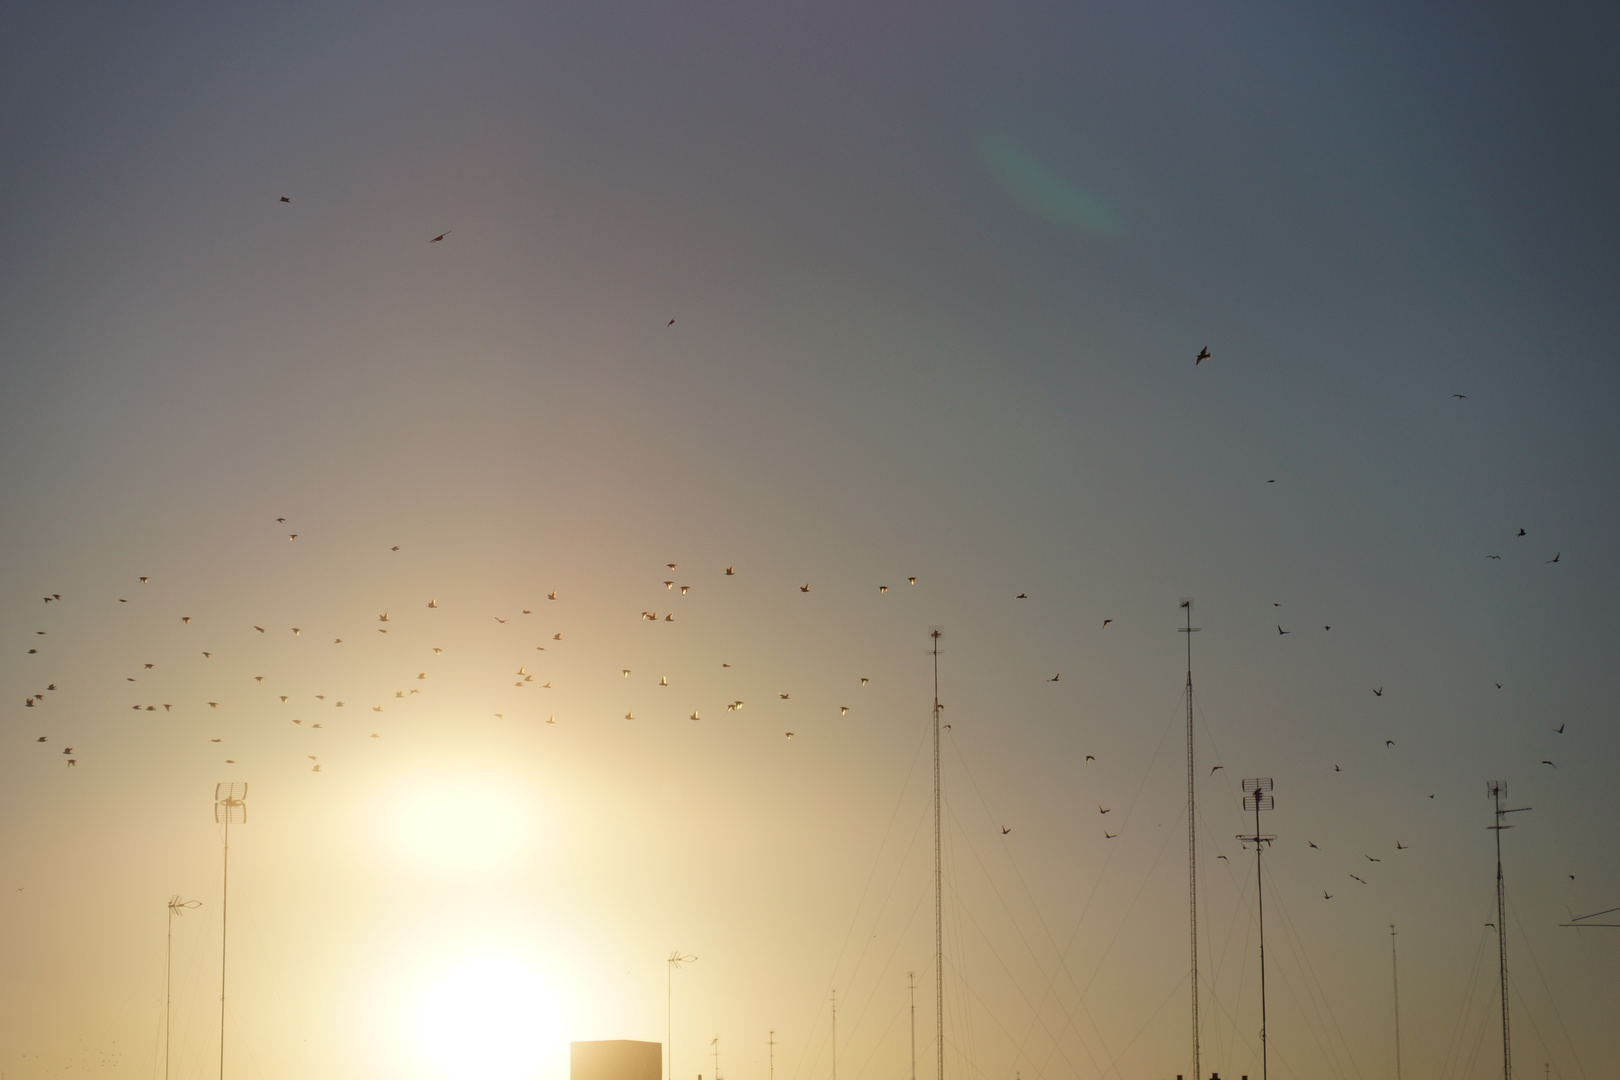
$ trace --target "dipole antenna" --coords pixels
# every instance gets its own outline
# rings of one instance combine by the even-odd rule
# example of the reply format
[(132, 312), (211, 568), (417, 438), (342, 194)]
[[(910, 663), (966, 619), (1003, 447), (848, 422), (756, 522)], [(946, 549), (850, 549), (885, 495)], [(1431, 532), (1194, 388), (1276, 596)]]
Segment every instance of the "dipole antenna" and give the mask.
[(1502, 809), (1501, 801), (1506, 792), (1505, 781), (1487, 781), (1487, 797), (1493, 801), (1494, 824), (1488, 827), (1495, 832), (1496, 862), (1496, 892), (1498, 911), (1497, 929), (1499, 942), (1499, 971), (1502, 1020), (1503, 1080), (1512, 1080), (1511, 1061), (1508, 972), (1505, 939), (1505, 887), (1501, 856), (1501, 831), (1513, 827), (1502, 823), (1505, 814), (1516, 812), (1523, 812), (1533, 808)]
[(1191, 990), (1192, 1080), (1200, 1079), (1200, 1035), (1198, 997), (1197, 888), (1196, 797), (1193, 691), (1191, 656), (1191, 634), (1202, 629), (1191, 626), (1192, 598), (1183, 599), (1180, 606), (1186, 611), (1187, 625), (1177, 630), (1186, 634), (1186, 712), (1188, 869)]
[(187, 901), (178, 895), (172, 895), (167, 903), (168, 908), (165, 977), (165, 1021), (164, 1044), (165, 1080), (169, 1078), (172, 976), (172, 931), (174, 918), (184, 916), (185, 910), (192, 910), (201, 906), (201, 902), (196, 900)]
[(911, 1061), (910, 1080), (916, 1080), (916, 1048), (915, 1025), (915, 983), (914, 972), (908, 971), (908, 988), (910, 1000), (910, 1031)]
[(1399, 1001), (1398, 984), (1398, 960), (1395, 940), (1396, 936), (1396, 929), (1394, 924), (1390, 924), (1394, 1014), (1396, 1080), (1401, 1080), (1401, 1053)]
[(683, 955), (678, 948), (672, 951), (666, 961), (666, 1049), (667, 1053), (666, 1070), (666, 1080), (672, 1078), (672, 1061), (673, 1057), (672, 1036), (672, 972), (686, 963), (696, 962), (696, 955)]
[(229, 832), (231, 824), (245, 824), (247, 814), (245, 802), (248, 786), (245, 782), (215, 784), (214, 821), (223, 826), (222, 892), (222, 927), (220, 1017), (219, 1080), (224, 1080), (225, 1061), (227, 948), (228, 942), (228, 874)]
[(1262, 1053), (1262, 1080), (1267, 1079), (1266, 983), (1265, 979), (1262, 858), (1263, 850), (1277, 837), (1260, 833), (1260, 812), (1275, 810), (1272, 778), (1244, 779), (1242, 787), (1244, 793), (1243, 806), (1245, 812), (1253, 811), (1255, 815), (1255, 829), (1253, 834), (1237, 836), (1240, 841), (1254, 843), (1257, 858), (1256, 865), (1259, 932), (1259, 965), (1262, 1020), (1260, 1034)]
[(936, 1006), (936, 1080), (944, 1080), (943, 1056), (942, 862), (941, 827), (941, 741), (938, 655), (941, 630), (935, 627), (930, 634), (932, 642), (934, 692), (933, 715), (933, 788), (934, 840), (935, 960)]

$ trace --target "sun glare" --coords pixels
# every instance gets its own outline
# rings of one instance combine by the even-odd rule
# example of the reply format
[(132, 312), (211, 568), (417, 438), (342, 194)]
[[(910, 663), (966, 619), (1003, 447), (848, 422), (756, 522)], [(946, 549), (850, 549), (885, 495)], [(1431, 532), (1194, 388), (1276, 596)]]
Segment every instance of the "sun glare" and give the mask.
[(540, 809), (532, 793), (512, 777), (469, 777), (456, 780), (438, 780), (407, 790), (395, 799), (393, 811), (388, 815), (393, 849), (408, 862), (436, 871), (473, 871), (497, 869), (515, 862), (531, 848), (536, 837), (536, 817)]
[(464, 962), (440, 974), (422, 999), (415, 1026), (424, 1052), (447, 1076), (485, 1080), (513, 1080), (534, 1075), (557, 1036), (557, 1003), (538, 973), (507, 956), (488, 956)]

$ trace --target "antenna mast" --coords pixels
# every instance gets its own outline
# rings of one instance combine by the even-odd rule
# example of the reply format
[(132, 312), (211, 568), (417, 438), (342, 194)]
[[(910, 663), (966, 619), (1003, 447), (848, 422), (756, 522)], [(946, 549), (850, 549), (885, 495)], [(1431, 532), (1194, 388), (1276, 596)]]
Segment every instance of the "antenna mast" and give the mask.
[(836, 1001), (836, 989), (831, 991), (831, 1012), (832, 1080), (837, 1080), (837, 1052), (836, 1029), (837, 1006)]
[(911, 1063), (910, 1080), (916, 1080), (916, 1051), (915, 1028), (915, 981), (913, 972), (908, 972), (908, 988), (910, 999), (910, 1030), (911, 1052)]
[(1192, 670), (1191, 665), (1191, 634), (1201, 629), (1191, 626), (1192, 599), (1182, 600), (1181, 607), (1187, 611), (1187, 625), (1178, 631), (1187, 634), (1186, 705), (1187, 792), (1189, 888), (1189, 925), (1190, 929), (1192, 1053), (1193, 1057), (1192, 1078), (1197, 1080), (1201, 1077), (1198, 1002), (1196, 791)]
[(769, 1034), (768, 1046), (769, 1048), (769, 1080), (774, 1080), (774, 1029), (770, 1029)]
[(1394, 993), (1395, 1062), (1396, 1068), (1396, 1080), (1401, 1080), (1401, 1058), (1399, 1012), (1398, 977), (1398, 961), (1395, 941), (1396, 929), (1394, 924), (1390, 924), (1392, 970)]
[(1487, 795), (1493, 802), (1495, 823), (1490, 828), (1496, 833), (1496, 894), (1498, 910), (1497, 926), (1499, 945), (1500, 990), (1502, 1018), (1503, 1080), (1512, 1080), (1511, 1064), (1508, 974), (1505, 939), (1505, 887), (1501, 856), (1501, 831), (1513, 827), (1502, 823), (1505, 814), (1525, 811), (1533, 808), (1502, 809), (1501, 800), (1506, 793), (1505, 781), (1487, 781)]
[(1273, 782), (1271, 778), (1244, 779), (1242, 786), (1244, 792), (1243, 809), (1255, 813), (1255, 832), (1251, 835), (1236, 837), (1241, 841), (1251, 841), (1255, 843), (1256, 857), (1258, 914), (1259, 918), (1260, 982), (1262, 1021), (1260, 1032), (1262, 1052), (1262, 1080), (1267, 1080), (1266, 992), (1264, 955), (1263, 888), (1261, 865), (1263, 850), (1276, 836), (1260, 834), (1259, 812), (1274, 810), (1275, 804), (1272, 794)]
[(942, 949), (942, 859), (941, 832), (941, 741), (938, 660), (941, 629), (931, 630), (934, 681), (933, 734), (934, 888), (935, 912), (936, 1051), (936, 1080), (944, 1080), (943, 1053), (943, 972)]
[(219, 1080), (224, 1080), (226, 1020), (226, 975), (228, 915), (228, 874), (229, 828), (232, 823), (244, 824), (246, 820), (247, 783), (216, 783), (214, 811), (215, 822), (223, 825), (222, 894), (222, 929), (219, 1064)]

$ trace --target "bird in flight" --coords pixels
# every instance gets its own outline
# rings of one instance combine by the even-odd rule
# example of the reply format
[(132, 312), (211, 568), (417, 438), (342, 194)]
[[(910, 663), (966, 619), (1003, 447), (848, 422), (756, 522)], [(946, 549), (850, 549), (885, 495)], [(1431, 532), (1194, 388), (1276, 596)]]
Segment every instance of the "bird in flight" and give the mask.
[(801, 592), (806, 593), (810, 592), (810, 587), (808, 583), (800, 586)]
[(1019, 593), (1015, 598), (1020, 599), (1028, 599), (1027, 594), (1023, 593)]
[(1057, 673), (1050, 679), (1045, 681), (1059, 682), (1061, 673)]
[(1503, 684), (1499, 682), (1495, 682), (1494, 685), (1499, 690), (1503, 688)]
[(734, 573), (734, 567), (730, 566), (726, 567), (724, 572), (726, 576), (732, 576)]
[(1367, 884), (1364, 879), (1362, 879), (1355, 875), (1351, 873), (1350, 877), (1359, 882), (1363, 884)]
[(1399, 841), (1397, 841), (1397, 850), (1407, 850), (1408, 846), (1403, 844)]
[(1373, 689), (1375, 696), (1381, 697), (1383, 693), (1383, 687)]
[(695, 721), (700, 719), (698, 712), (694, 711), (688, 718)]
[(1381, 858), (1376, 858), (1369, 855), (1365, 855), (1363, 856), (1372, 862), (1381, 862)]
[(557, 599), (557, 594), (555, 589), (547, 594), (547, 600), (553, 601)]
[(1333, 898), (1331, 894), (1327, 893), (1324, 889), (1323, 897), (1324, 895), (1324, 899), (1330, 900)]
[(665, 564), (667, 568), (673, 570), (677, 568), (677, 564)]
[(1560, 734), (1564, 733), (1565, 728), (1565, 724), (1561, 723), (1559, 727), (1554, 732)]
[(794, 737), (794, 733), (790, 731), (785, 733), (785, 737), (790, 740)]
[(915, 585), (917, 581), (917, 577), (913, 576), (908, 578), (908, 583), (911, 585)]
[(1195, 358), (1195, 367), (1199, 365), (1202, 361), (1211, 357), (1210, 353), (1206, 346), (1203, 346)]
[(1455, 399), (1466, 399), (1467, 395), (1462, 394), (1458, 393), (1454, 393), (1450, 396)]
[(1216, 765), (1210, 770), (1210, 775), (1213, 776), (1214, 772), (1220, 770), (1224, 769), (1224, 766)]
[(1105, 835), (1105, 839), (1112, 839), (1117, 837), (1117, 834), (1110, 833), (1105, 830), (1104, 837)]
[(1544, 759), (1541, 763), (1547, 765), (1554, 767), (1556, 770), (1557, 766), (1553, 762)]
[(280, 202), (285, 203), (291, 203), (291, 198), (284, 196), (280, 196)]
[(1308, 841), (1308, 844), (1310, 848), (1319, 850), (1318, 846), (1314, 842)]
[(860, 685), (863, 687), (867, 685), (869, 681), (869, 677), (860, 677)]
[(1085, 755), (1085, 761), (1088, 763), (1095, 761), (1095, 756), (1087, 754), (1089, 755)]
[(445, 237), (449, 235), (449, 230), (444, 233), (440, 234), (429, 241), (429, 243), (434, 243), (441, 242)]
[(1495, 559), (1500, 560), (1502, 556), (1495, 554), (1487, 554), (1485, 557), (1488, 559)]
[(1394, 740), (1386, 740), (1386, 748), (1394, 747), (1395, 743)]
[(840, 706), (840, 715), (847, 715), (849, 708), (848, 706)]
[(673, 318), (671, 318), (666, 326), (673, 326), (676, 320)]
[(666, 585), (666, 591), (672, 588), (675, 583), (671, 580), (666, 580), (662, 583)]
[(1110, 812), (1112, 808), (1103, 808), (1099, 805), (1099, 814), (1106, 814)]
[(1001, 831), (1002, 835), (1008, 834), (1012, 831), (1010, 827), (1002, 826)]
[(1517, 537), (1523, 537), (1527, 535), (1526, 530), (1522, 528), (1520, 528), (1517, 533)]
[(1112, 618), (1105, 618), (1102, 624), (1102, 628), (1106, 628), (1113, 620)]
[(888, 590), (888, 585), (880, 585), (879, 590), (880, 594), (886, 594)]
[(1547, 561), (1548, 564), (1556, 563), (1560, 561), (1561, 556), (1561, 552), (1557, 552), (1553, 558)]
[(789, 699), (789, 693), (779, 693), (779, 697), (784, 700)]
[(1289, 631), (1287, 631), (1280, 627), (1278, 623), (1277, 628), (1279, 635), (1282, 635), (1292, 633)]

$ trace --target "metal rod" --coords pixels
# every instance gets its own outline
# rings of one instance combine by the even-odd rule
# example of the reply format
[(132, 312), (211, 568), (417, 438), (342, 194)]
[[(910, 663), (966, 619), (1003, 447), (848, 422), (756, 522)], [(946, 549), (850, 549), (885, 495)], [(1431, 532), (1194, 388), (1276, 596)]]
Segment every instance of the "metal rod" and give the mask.
[(1496, 861), (1496, 893), (1498, 909), (1497, 927), (1499, 944), (1499, 967), (1502, 1022), (1503, 1068), (1503, 1080), (1511, 1080), (1511, 1064), (1508, 979), (1505, 938), (1505, 887), (1501, 856), (1501, 835), (1502, 829), (1501, 786), (1493, 787), (1493, 801), (1495, 813)]
[(934, 704), (933, 709), (933, 753), (934, 869), (936, 1021), (936, 1080), (944, 1080), (943, 1053), (942, 868), (941, 821), (941, 741), (938, 663), (940, 630), (936, 629), (931, 632), (933, 643)]
[(1267, 1032), (1265, 963), (1264, 944), (1264, 920), (1262, 858), (1264, 841), (1260, 833), (1260, 812), (1263, 804), (1257, 791), (1255, 803), (1256, 826), (1255, 832), (1257, 863), (1257, 887), (1259, 938), (1259, 965), (1262, 1019), (1260, 1034), (1262, 1053), (1262, 1080), (1267, 1080), (1268, 1055)]
[(1198, 986), (1197, 896), (1196, 787), (1193, 693), (1191, 658), (1191, 634), (1196, 630), (1191, 625), (1192, 600), (1188, 599), (1182, 605), (1187, 611), (1187, 626), (1181, 630), (1187, 634), (1186, 657), (1186, 717), (1188, 858), (1189, 878), (1190, 989), (1192, 1037), (1192, 1077), (1197, 1080), (1201, 1077)]
[(1401, 1080), (1401, 1051), (1398, 979), (1398, 960), (1395, 940), (1396, 934), (1395, 924), (1390, 924), (1393, 989), (1395, 1046), (1396, 1080)]
[(172, 929), (175, 912), (172, 900), (168, 907), (165, 980), (165, 1013), (164, 1080), (169, 1080), (170, 1067), (171, 996), (172, 992)]
[[(837, 1012), (836, 989), (831, 991), (831, 1031), (832, 1061), (832, 1080), (837, 1080), (837, 1050), (836, 1027)], [(716, 1080), (720, 1080), (717, 1073)]]
[(224, 1080), (225, 1060), (226, 1014), (226, 971), (228, 935), (228, 875), (229, 827), (232, 807), (227, 806), (224, 825), (222, 891), (222, 941), (221, 964), (219, 1076), (219, 1080)]
[(916, 1080), (916, 1048), (915, 1025), (915, 981), (913, 972), (908, 972), (908, 988), (910, 999), (910, 1033), (911, 1059), (910, 1080)]

